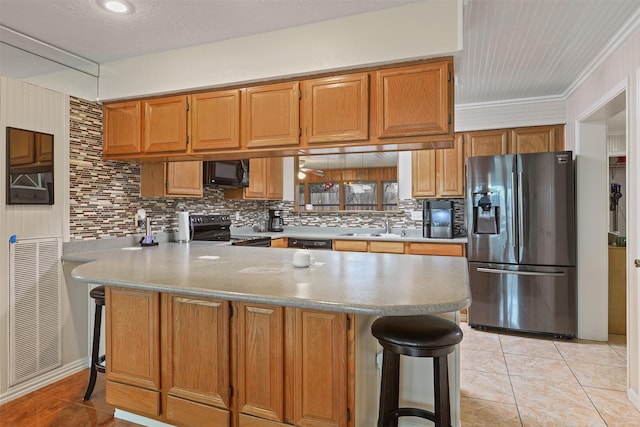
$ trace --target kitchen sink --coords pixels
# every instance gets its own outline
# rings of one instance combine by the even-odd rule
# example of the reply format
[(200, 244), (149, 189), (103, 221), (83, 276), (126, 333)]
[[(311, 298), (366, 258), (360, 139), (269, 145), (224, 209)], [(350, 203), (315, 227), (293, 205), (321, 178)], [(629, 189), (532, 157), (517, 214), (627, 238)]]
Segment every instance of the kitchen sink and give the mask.
[(399, 235), (392, 233), (343, 233), (345, 234), (340, 234), (340, 236), (351, 237), (375, 237), (396, 238), (400, 237)]

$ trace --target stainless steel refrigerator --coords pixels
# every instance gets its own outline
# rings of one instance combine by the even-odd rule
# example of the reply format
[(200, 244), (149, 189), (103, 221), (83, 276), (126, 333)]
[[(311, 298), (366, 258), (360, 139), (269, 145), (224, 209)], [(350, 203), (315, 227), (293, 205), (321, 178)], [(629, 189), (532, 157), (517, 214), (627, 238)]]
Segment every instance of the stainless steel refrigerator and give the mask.
[(466, 203), (468, 227), (468, 260), (472, 303), (468, 310), (468, 321), (471, 327), (488, 327), (572, 337), (576, 335), (575, 231), (575, 204), (574, 163), (571, 151), (559, 152), (473, 157), (468, 158)]

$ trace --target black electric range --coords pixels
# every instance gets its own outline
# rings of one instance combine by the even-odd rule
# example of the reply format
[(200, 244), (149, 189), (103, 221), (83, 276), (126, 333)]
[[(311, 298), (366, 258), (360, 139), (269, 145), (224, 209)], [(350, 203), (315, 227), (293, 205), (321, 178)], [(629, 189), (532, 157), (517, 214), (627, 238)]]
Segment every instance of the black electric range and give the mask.
[(271, 238), (258, 236), (231, 236), (230, 226), (232, 221), (228, 215), (190, 215), (191, 240), (198, 241), (217, 241), (221, 242), (228, 241), (233, 245), (244, 246), (256, 246), (267, 247), (271, 246)]

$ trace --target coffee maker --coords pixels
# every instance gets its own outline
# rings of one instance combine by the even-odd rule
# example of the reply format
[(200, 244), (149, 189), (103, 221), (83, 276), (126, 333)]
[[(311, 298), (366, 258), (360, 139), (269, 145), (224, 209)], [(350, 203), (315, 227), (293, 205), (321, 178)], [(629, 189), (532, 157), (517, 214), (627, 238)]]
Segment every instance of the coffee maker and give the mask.
[(282, 232), (284, 223), (283, 222), (282, 213), (282, 209), (269, 209), (268, 223), (268, 227), (269, 231), (274, 232)]

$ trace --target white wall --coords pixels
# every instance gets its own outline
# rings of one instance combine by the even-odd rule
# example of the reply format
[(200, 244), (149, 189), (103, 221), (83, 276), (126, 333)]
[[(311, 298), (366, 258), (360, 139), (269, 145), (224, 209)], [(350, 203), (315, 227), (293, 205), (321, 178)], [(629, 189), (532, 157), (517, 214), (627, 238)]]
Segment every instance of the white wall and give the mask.
[[(68, 140), (69, 130), (69, 99), (66, 95), (23, 82), (0, 77), (0, 147), (0, 172), (0, 271), (0, 331), (0, 403), (6, 398), (8, 389), (8, 370), (9, 348), (8, 342), (9, 302), (9, 236), (16, 234), (18, 239), (41, 237), (56, 237), (68, 239), (68, 207), (69, 199), (68, 182), (69, 160)], [(54, 134), (54, 204), (37, 206), (21, 205), (6, 205), (6, 130), (7, 125), (47, 133)], [(73, 345), (75, 328), (83, 324), (86, 332), (86, 294), (84, 294), (84, 319), (73, 319), (72, 305), (68, 293), (74, 293), (75, 289), (66, 289), (63, 284), (62, 320), (63, 329), (63, 352), (63, 364), (71, 363), (86, 356), (86, 333), (81, 337), (81, 345)]]
[[(614, 92), (617, 87), (623, 86), (627, 88), (627, 121), (628, 149), (627, 156), (628, 190), (627, 241), (628, 311), (628, 358), (629, 396), (640, 408), (640, 352), (638, 307), (640, 303), (638, 269), (633, 268), (633, 260), (640, 257), (640, 229), (639, 225), (640, 215), (640, 132), (639, 128), (640, 114), (640, 28), (636, 30), (580, 84), (567, 100), (567, 116), (566, 143), (569, 148), (574, 148), (579, 157), (584, 152), (589, 156), (599, 148), (592, 144), (601, 144), (587, 137), (586, 130), (577, 121), (588, 116), (590, 112), (607, 94)], [(606, 312), (600, 308), (604, 301), (597, 298), (607, 285), (606, 280), (595, 280), (589, 275), (594, 267), (605, 272), (607, 267), (606, 256), (594, 249), (594, 245), (604, 246), (606, 241), (606, 221), (596, 229), (585, 229), (579, 226), (578, 254), (579, 258), (578, 271), (579, 293), (586, 298), (581, 298), (578, 310), (581, 337), (601, 337), (600, 328), (593, 325), (607, 323)], [(606, 217), (602, 212), (608, 208), (602, 201), (607, 199), (606, 189), (595, 189), (579, 184), (577, 190), (578, 201), (583, 201), (578, 211), (579, 218), (583, 218), (585, 226), (595, 218)], [(602, 155), (606, 156), (606, 144), (604, 140)], [(591, 199), (594, 204), (586, 205)]]
[(463, 0), (428, 0), (394, 8), (220, 42), (146, 55), (101, 65), (99, 96), (101, 100), (124, 98), (249, 82), (279, 77), (293, 76), (328, 70), (348, 69), (364, 65), (396, 62), (404, 60), (448, 55), (462, 49), (461, 22)]

